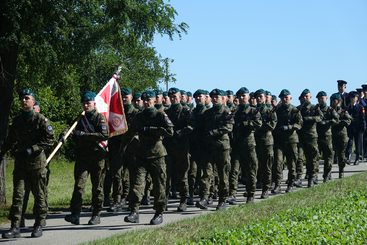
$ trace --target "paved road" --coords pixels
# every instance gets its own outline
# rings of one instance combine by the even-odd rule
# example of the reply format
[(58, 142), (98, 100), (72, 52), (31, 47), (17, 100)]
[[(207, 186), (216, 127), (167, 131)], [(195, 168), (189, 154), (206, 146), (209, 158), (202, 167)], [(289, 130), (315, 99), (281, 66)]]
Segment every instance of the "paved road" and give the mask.
[[(31, 228), (33, 224), (34, 220), (26, 220), (27, 228), (22, 229), (22, 237), (15, 240), (10, 240), (0, 239), (0, 243), (13, 244), (19, 245), (24, 244), (28, 245), (35, 244), (39, 245), (75, 244), (81, 243), (111, 236), (120, 233), (137, 229), (152, 228), (159, 227), (165, 224), (212, 212), (215, 212), (216, 201), (208, 210), (201, 210), (195, 207), (189, 207), (187, 212), (179, 213), (175, 211), (178, 205), (179, 200), (171, 200), (168, 206), (168, 210), (164, 216), (164, 224), (157, 226), (150, 226), (149, 222), (154, 213), (152, 206), (142, 206), (140, 213), (140, 224), (132, 224), (126, 223), (122, 220), (128, 212), (122, 212), (117, 215), (113, 215), (104, 211), (102, 214), (102, 221), (100, 225), (92, 226), (86, 225), (90, 217), (90, 213), (86, 212), (82, 216), (80, 225), (71, 225), (64, 221), (64, 216), (69, 212), (55, 211), (49, 215), (47, 222), (47, 226), (42, 237), (37, 239), (30, 238)], [(362, 172), (367, 171), (367, 163), (364, 162), (356, 166), (347, 166), (345, 170), (345, 177)], [(241, 186), (237, 197), (240, 204), (246, 202), (243, 196), (243, 187)], [(333, 166), (332, 178), (338, 178), (338, 171), (337, 166)], [(0, 233), (8, 229), (9, 224), (2, 224), (0, 227)], [(260, 189), (255, 194), (255, 202), (262, 201), (260, 198)], [(322, 180), (322, 174), (321, 172), (318, 179)], [(286, 187), (284, 183), (283, 188), (283, 193)], [(320, 173), (322, 170), (322, 165), (320, 165)], [(301, 187), (296, 190), (302, 190)], [(285, 172), (283, 176), (287, 176)]]

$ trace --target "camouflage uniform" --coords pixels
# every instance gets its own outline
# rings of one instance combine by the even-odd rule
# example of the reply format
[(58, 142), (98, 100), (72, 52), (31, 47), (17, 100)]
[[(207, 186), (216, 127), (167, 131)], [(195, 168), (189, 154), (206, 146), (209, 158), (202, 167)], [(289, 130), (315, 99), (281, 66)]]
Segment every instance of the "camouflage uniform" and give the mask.
[(10, 211), (11, 226), (14, 228), (19, 228), (22, 211), (23, 201), (25, 186), (28, 185), (35, 199), (33, 211), (35, 218), (35, 226), (44, 226), (48, 210), (47, 203), (47, 185), (46, 152), (50, 149), (54, 143), (53, 130), (48, 121), (42, 114), (32, 111), (27, 112), (22, 112), (19, 116), (15, 117), (9, 130), (9, 134), (7, 140), (3, 146), (2, 153), (12, 150), (15, 157), (13, 176), (13, 194), (12, 205)]

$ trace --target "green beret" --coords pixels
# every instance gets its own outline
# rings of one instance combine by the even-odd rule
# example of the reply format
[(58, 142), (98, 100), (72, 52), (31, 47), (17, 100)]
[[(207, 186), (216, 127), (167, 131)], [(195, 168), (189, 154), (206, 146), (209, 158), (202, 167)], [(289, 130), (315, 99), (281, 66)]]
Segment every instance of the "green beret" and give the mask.
[(337, 80), (337, 82), (339, 86), (342, 85), (347, 84), (347, 82), (343, 80)]
[(249, 94), (250, 98), (254, 98), (254, 92), (250, 92)]
[(184, 90), (180, 90), (181, 95), (187, 95), (187, 92)]
[(316, 99), (317, 98), (324, 96), (327, 96), (327, 93), (323, 91), (322, 91), (318, 92), (318, 94), (316, 95)]
[(281, 91), (278, 97), (281, 98), (285, 97), (286, 96), (291, 95), (290, 91), (286, 89), (285, 89), (281, 90)]
[(165, 91), (161, 94), (164, 96), (168, 96), (168, 93), (169, 92)]
[(83, 102), (94, 101), (96, 96), (96, 93), (91, 91), (85, 91), (82, 96), (81, 98), (81, 102)]
[(300, 97), (302, 97), (311, 92), (310, 91), (309, 89), (304, 89), (301, 94)]
[(133, 99), (136, 100), (140, 100), (142, 95), (142, 93), (140, 92), (136, 92), (135, 94), (134, 92)]
[(223, 90), (216, 88), (217, 89), (213, 89), (209, 94), (211, 97), (214, 96), (218, 95), (221, 96), (225, 96), (226, 94)]
[(19, 94), (19, 99), (21, 99), (25, 96), (27, 95), (29, 96), (33, 96), (31, 97), (35, 98), (35, 95), (33, 91), (29, 88), (25, 89), (23, 89)]
[(265, 91), (265, 95), (267, 96), (271, 96), (272, 95), (270, 91), (266, 90)]
[(342, 99), (341, 95), (339, 94), (341, 93), (335, 93), (331, 95), (330, 100), (332, 101), (333, 100), (337, 100), (341, 101)]
[(168, 90), (168, 95), (170, 96), (179, 92), (181, 91), (177, 88), (173, 87)]
[(246, 87), (242, 87), (236, 92), (236, 96), (239, 96), (243, 94), (248, 94), (249, 92), (249, 91)]
[(261, 89), (257, 89), (259, 90), (255, 91), (254, 96), (256, 97), (261, 94), (264, 94), (265, 96), (265, 90)]
[(151, 90), (147, 90), (143, 92), (141, 96), (142, 99), (145, 100), (151, 98), (155, 98), (156, 96), (156, 95), (155, 91)]
[(132, 89), (130, 88), (122, 88), (121, 90), (121, 94), (124, 96), (132, 94)]
[(202, 89), (199, 89), (195, 91), (193, 97), (197, 97), (198, 95), (203, 94), (205, 95), (206, 93), (206, 91)]
[(187, 91), (187, 95), (188, 97), (192, 97), (193, 96), (191, 92), (189, 91)]
[(272, 95), (272, 100), (278, 101), (277, 100), (277, 99), (276, 95)]
[(365, 91), (367, 90), (367, 84), (365, 84), (361, 85), (361, 86), (364, 92)]
[(234, 92), (231, 90), (227, 90), (226, 92), (227, 96), (234, 95)]
[(203, 90), (203, 91), (205, 95), (209, 95), (209, 91), (207, 90)]
[(350, 98), (359, 97), (359, 93), (355, 91), (350, 91), (352, 92), (348, 92), (350, 93), (348, 94)]
[(157, 95), (163, 95), (163, 91), (162, 90), (158, 88), (159, 89), (155, 89), (156, 96)]

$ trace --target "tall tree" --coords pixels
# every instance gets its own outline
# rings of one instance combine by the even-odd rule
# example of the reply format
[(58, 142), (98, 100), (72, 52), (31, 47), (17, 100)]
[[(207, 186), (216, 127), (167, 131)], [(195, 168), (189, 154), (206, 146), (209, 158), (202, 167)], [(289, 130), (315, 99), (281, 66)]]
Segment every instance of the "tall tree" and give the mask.
[[(60, 114), (60, 107), (75, 109), (75, 101), (81, 90), (88, 89), (98, 90), (111, 73), (111, 66), (115, 66), (123, 61), (127, 70), (123, 78), (123, 82), (137, 89), (155, 85), (163, 75), (163, 69), (160, 63), (159, 55), (152, 46), (155, 34), (167, 35), (171, 39), (186, 33), (188, 27), (186, 23), (175, 23), (176, 11), (169, 3), (162, 0), (34, 0), (1, 0), (0, 6), (0, 145), (4, 142), (7, 132), (7, 128), (14, 91), (24, 86), (40, 89), (46, 95), (50, 90), (59, 100), (58, 107), (46, 106), (46, 110), (52, 115)], [(70, 109), (65, 109), (62, 113), (66, 114), (56, 119), (71, 120), (75, 115), (70, 115)], [(1, 192), (5, 183), (0, 183), (0, 204), (5, 202), (5, 192)], [(4, 173), (0, 168), (0, 182)]]

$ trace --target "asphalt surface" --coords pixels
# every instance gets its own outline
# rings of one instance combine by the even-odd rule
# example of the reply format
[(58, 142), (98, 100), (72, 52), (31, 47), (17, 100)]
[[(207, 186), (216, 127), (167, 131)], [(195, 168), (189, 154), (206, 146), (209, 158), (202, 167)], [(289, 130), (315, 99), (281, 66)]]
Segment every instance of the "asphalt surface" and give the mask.
[[(26, 219), (26, 228), (21, 228), (21, 238), (15, 239), (0, 239), (0, 243), (7, 244), (14, 244), (19, 245), (24, 244), (28, 245), (35, 244), (39, 245), (75, 244), (86, 242), (108, 237), (128, 231), (139, 229), (150, 229), (163, 226), (166, 224), (208, 213), (215, 212), (216, 201), (210, 206), (208, 210), (201, 210), (193, 206), (188, 206), (187, 212), (179, 213), (176, 210), (179, 203), (179, 199), (169, 200), (168, 210), (164, 215), (164, 220), (163, 224), (156, 226), (149, 225), (149, 220), (155, 215), (151, 205), (145, 206), (141, 206), (140, 215), (140, 224), (125, 223), (123, 219), (128, 213), (127, 208), (126, 211), (114, 214), (103, 211), (101, 216), (101, 224), (93, 226), (87, 224), (91, 214), (86, 208), (82, 215), (79, 225), (72, 225), (64, 220), (64, 216), (70, 212), (62, 210), (51, 210), (47, 220), (47, 225), (44, 229), (42, 238), (30, 238), (34, 220), (30, 219)], [(367, 162), (363, 162), (358, 165), (347, 165), (345, 169), (345, 177), (355, 174), (367, 171)], [(237, 196), (238, 204), (245, 204), (245, 197), (243, 197), (244, 188), (241, 184)], [(333, 164), (332, 179), (338, 179), (338, 167)], [(0, 225), (0, 233), (9, 229), (10, 223)], [(260, 197), (261, 191), (257, 190), (255, 196), (255, 202), (263, 201)], [(319, 182), (322, 183), (322, 171), (323, 165), (320, 165)], [(287, 188), (283, 181), (282, 190), (282, 195), (285, 195), (283, 191)], [(307, 183), (304, 179), (303, 183), (305, 187)], [(295, 190), (299, 191), (305, 188), (298, 188)], [(286, 172), (284, 172), (284, 178), (286, 178)], [(195, 197), (195, 202), (199, 199)], [(270, 198), (274, 197), (272, 194)]]

